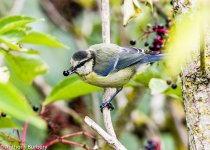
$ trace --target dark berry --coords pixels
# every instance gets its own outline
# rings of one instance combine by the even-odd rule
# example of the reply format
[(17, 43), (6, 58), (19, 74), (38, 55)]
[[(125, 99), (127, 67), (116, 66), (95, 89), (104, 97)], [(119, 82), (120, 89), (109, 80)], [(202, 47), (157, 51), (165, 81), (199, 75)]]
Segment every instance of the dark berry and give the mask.
[(67, 70), (63, 71), (63, 75), (66, 76), (70, 75), (69, 74), (69, 72), (70, 71)]
[(2, 112), (1, 115), (2, 117), (6, 117), (8, 115), (6, 113)]
[(162, 45), (163, 43), (163, 39), (160, 39), (162, 38), (158, 36), (158, 37), (155, 38), (153, 42), (154, 45)]
[(163, 29), (165, 27), (161, 24), (160, 24), (156, 27), (159, 29)]
[(152, 140), (148, 140), (148, 143), (149, 145), (153, 143), (153, 141)]
[(147, 143), (147, 144), (144, 148), (144, 150), (155, 150), (157, 147), (157, 145), (155, 141), (151, 140), (150, 139)]
[(176, 89), (177, 87), (177, 83), (176, 85), (175, 83), (171, 85), (171, 87), (172, 89)]
[(39, 109), (39, 107), (35, 105), (32, 107), (35, 112), (37, 112)]
[(135, 40), (131, 40), (130, 43), (130, 45), (135, 45), (136, 43), (136, 41)]
[(155, 47), (154, 46), (150, 46), (149, 49), (150, 50), (155, 50)]
[(146, 42), (144, 44), (145, 47), (149, 46), (149, 44), (150, 43)]
[(153, 31), (156, 31), (157, 29), (157, 27), (155, 25), (153, 28)]
[(167, 80), (166, 82), (169, 86), (170, 85), (172, 81), (171, 80)]
[(165, 33), (161, 31), (158, 30), (157, 33), (157, 35), (162, 36), (164, 36)]
[(165, 25), (168, 29), (171, 25), (171, 20), (172, 19), (168, 18), (166, 20), (166, 25)]

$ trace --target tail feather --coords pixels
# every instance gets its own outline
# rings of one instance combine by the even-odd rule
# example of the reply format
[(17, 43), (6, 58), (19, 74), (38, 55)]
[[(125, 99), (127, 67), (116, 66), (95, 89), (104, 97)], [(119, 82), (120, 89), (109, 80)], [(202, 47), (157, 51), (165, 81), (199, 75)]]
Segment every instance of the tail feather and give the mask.
[(159, 61), (163, 59), (168, 55), (166, 54), (158, 54), (156, 55), (152, 55), (139, 61), (138, 65), (139, 64), (147, 63)]

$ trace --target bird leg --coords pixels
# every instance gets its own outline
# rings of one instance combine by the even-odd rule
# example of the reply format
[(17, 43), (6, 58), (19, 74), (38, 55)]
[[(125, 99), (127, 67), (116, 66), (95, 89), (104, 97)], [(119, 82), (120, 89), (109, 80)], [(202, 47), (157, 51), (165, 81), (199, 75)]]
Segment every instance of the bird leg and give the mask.
[(111, 102), (114, 98), (123, 88), (122, 87), (120, 88), (116, 88), (116, 92), (110, 97), (111, 98), (107, 100), (100, 105), (100, 107), (101, 113), (104, 107), (108, 107), (111, 111), (115, 108), (114, 107), (111, 103)]

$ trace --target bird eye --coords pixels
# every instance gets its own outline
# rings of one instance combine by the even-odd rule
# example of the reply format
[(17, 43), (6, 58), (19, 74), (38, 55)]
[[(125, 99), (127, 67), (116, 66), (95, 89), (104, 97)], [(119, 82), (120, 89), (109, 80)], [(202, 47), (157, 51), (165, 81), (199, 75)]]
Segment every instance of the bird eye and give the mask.
[(77, 66), (76, 64), (75, 68), (79, 68), (83, 66), (87, 61), (82, 61), (84, 62), (80, 62)]

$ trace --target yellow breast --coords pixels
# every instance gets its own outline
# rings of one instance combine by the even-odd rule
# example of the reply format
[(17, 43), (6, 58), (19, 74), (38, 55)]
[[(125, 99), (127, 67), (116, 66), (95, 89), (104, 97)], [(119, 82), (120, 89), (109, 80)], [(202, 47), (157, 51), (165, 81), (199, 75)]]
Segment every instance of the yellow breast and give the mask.
[(126, 68), (126, 69), (121, 70), (117, 72), (111, 73), (109, 75), (105, 76), (101, 76), (96, 74), (97, 73), (92, 72), (89, 74), (85, 76), (82, 76), (82, 79), (86, 82), (97, 86), (104, 87), (121, 87), (127, 83), (128, 83), (128, 81), (132, 78), (135, 73), (134, 69), (130, 68)]

